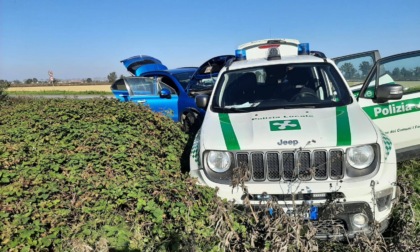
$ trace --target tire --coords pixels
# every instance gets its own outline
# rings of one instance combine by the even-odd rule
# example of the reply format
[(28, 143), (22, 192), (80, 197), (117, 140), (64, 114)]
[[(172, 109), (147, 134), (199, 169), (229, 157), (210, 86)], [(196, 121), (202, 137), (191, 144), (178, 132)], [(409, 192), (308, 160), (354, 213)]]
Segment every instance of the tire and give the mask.
[(199, 121), (198, 114), (192, 111), (188, 111), (187, 113), (182, 116), (182, 130), (187, 133), (195, 133), (198, 131), (199, 125)]

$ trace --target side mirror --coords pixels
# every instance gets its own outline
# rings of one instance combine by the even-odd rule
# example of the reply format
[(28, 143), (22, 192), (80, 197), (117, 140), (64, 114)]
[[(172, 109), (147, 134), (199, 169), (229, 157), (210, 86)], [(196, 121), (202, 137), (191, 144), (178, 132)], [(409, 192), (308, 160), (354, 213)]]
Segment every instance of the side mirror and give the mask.
[(377, 87), (376, 94), (375, 102), (382, 103), (383, 103), (389, 100), (398, 100), (402, 98), (403, 94), (403, 86), (402, 86), (398, 84), (384, 84)]
[(166, 88), (161, 88), (163, 89), (159, 91), (159, 94), (160, 98), (165, 98), (169, 99), (171, 98), (171, 94), (170, 90)]
[(209, 96), (207, 95), (198, 95), (195, 97), (195, 101), (197, 105), (197, 107), (204, 109), (206, 109), (208, 104)]

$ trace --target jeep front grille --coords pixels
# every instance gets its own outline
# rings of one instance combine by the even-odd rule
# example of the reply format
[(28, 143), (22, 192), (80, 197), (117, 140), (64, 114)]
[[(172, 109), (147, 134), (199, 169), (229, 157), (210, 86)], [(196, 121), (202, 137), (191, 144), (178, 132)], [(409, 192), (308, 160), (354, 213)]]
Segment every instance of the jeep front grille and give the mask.
[(287, 152), (289, 151), (281, 152), (239, 152), (235, 153), (235, 158), (236, 166), (243, 168), (248, 169), (250, 175), (250, 180), (255, 181), (263, 181), (267, 180), (272, 181), (276, 181), (283, 180), (288, 181), (297, 179), (305, 181), (314, 179), (317, 180), (324, 180), (329, 178), (335, 180), (341, 179), (344, 175), (343, 156), (343, 150), (333, 150), (329, 151), (323, 150), (317, 150), (311, 151), (301, 150), (303, 151)]

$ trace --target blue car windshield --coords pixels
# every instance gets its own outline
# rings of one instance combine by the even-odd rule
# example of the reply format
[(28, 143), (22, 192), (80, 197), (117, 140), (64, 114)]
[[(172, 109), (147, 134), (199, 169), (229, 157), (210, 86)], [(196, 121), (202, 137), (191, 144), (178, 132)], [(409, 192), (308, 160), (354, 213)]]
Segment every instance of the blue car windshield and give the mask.
[(193, 74), (194, 74), (194, 71), (189, 71), (191, 72), (185, 72), (173, 74), (173, 75), (179, 82), (184, 89), (184, 90), (186, 89), (188, 84), (191, 79)]
[(212, 110), (218, 112), (243, 112), (285, 108), (331, 107), (347, 105), (352, 102), (351, 96), (344, 82), (334, 67), (327, 63), (307, 63), (305, 64), (286, 64), (262, 66), (252, 68), (228, 71), (223, 74), (218, 82), (212, 104)]

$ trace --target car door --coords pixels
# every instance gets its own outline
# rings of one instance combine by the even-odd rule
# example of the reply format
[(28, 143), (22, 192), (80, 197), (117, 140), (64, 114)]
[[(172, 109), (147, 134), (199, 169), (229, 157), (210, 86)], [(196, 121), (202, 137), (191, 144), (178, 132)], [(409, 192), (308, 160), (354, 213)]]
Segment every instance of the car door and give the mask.
[(333, 59), (344, 77), (349, 85), (353, 93), (356, 97), (358, 96), (363, 83), (376, 62), (381, 58), (380, 54), (378, 50), (369, 51), (338, 57)]
[[(140, 76), (145, 73), (152, 71), (167, 70), (167, 67), (161, 63), (161, 61), (157, 59), (150, 56), (144, 55), (135, 56), (119, 61), (126, 67), (127, 71), (136, 76)], [(110, 88), (116, 99), (124, 102), (129, 100), (129, 93), (125, 82), (123, 78), (120, 78), (112, 84)]]
[(129, 94), (126, 100), (136, 103), (142, 104), (149, 107), (153, 111), (162, 113), (168, 116), (175, 121), (179, 120), (178, 119), (178, 96), (174, 89), (168, 85), (161, 81), (161, 79), (156, 77), (125, 77), (124, 80)]
[(121, 78), (117, 80), (111, 85), (111, 90), (115, 97), (117, 99), (123, 102), (124, 102), (128, 101), (128, 97), (129, 95), (125, 82), (123, 78)]
[(167, 67), (161, 63), (161, 61), (157, 59), (150, 56), (144, 55), (137, 55), (139, 56), (135, 56), (119, 61), (123, 63), (127, 70), (135, 76), (140, 76), (144, 73), (152, 71), (167, 70)]
[[(364, 82), (359, 94), (358, 101), (361, 106), (374, 122), (392, 141), (397, 151), (397, 158), (399, 161), (407, 159), (420, 154), (420, 51), (414, 51), (401, 54), (395, 55), (380, 59), (374, 66)], [(403, 94), (401, 99), (395, 100), (380, 100), (376, 99), (380, 87), (384, 85), (392, 85), (397, 83), (403, 87)]]

